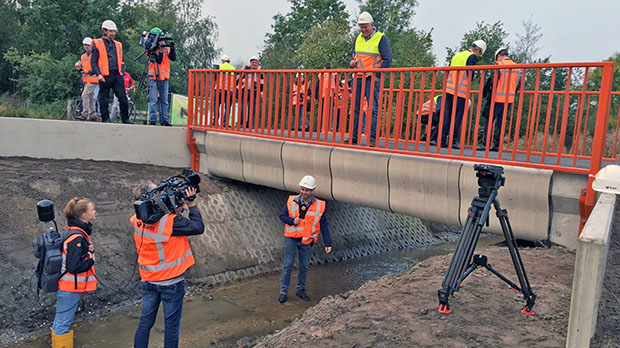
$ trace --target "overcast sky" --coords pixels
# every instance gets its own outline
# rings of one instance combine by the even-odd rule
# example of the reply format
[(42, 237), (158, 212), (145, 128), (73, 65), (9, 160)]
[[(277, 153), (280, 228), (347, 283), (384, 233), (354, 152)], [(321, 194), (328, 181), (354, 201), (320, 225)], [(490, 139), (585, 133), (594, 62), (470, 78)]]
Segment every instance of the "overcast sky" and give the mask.
[[(453, 47), (458, 45), (464, 33), (473, 29), (477, 21), (492, 23), (501, 20), (504, 24), (504, 29), (509, 33), (508, 42), (513, 43), (516, 39), (516, 33), (523, 34), (522, 21), (532, 17), (533, 22), (541, 27), (543, 36), (539, 43), (542, 48), (539, 54), (542, 58), (551, 55), (552, 62), (573, 62), (600, 61), (609, 57), (620, 50), (620, 0), (521, 0), (513, 3), (487, 0), (420, 0), (413, 21), (414, 27), (427, 31), (432, 28), (433, 51), (437, 58), (437, 65), (445, 65), (446, 46)], [(247, 59), (251, 56), (259, 53), (264, 41), (265, 34), (271, 30), (272, 18), (278, 12), (285, 14), (290, 10), (290, 4), (285, 0), (241, 0), (223, 1), (205, 0), (203, 9), (205, 14), (214, 16), (219, 29), (219, 35), (216, 45), (235, 62)], [(360, 13), (356, 0), (343, 0), (350, 14), (355, 17)]]

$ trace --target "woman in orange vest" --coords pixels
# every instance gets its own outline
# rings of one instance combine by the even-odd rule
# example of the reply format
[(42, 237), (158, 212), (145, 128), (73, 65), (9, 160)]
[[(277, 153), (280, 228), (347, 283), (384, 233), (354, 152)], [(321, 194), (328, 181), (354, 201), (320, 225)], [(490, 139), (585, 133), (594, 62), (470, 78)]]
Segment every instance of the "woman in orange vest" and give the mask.
[(73, 348), (73, 330), (70, 329), (80, 297), (80, 293), (96, 290), (97, 284), (94, 266), (95, 259), (93, 242), (89, 239), (92, 232), (92, 223), (96, 218), (96, 212), (91, 201), (75, 197), (66, 204), (64, 211), (64, 215), (67, 220), (67, 228), (63, 235), (62, 266), (62, 275), (58, 282), (56, 313), (52, 327), (52, 348)]

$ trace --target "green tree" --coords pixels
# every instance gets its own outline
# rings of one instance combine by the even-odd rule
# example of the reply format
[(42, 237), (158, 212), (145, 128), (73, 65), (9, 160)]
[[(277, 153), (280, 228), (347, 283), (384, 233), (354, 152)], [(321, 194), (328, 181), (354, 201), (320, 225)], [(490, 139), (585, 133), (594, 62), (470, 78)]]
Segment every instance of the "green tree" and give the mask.
[(360, 12), (369, 12), (373, 18), (377, 28), (388, 35), (397, 35), (410, 30), (412, 27), (412, 20), (415, 13), (415, 8), (418, 4), (418, 0), (358, 0)]
[(454, 48), (446, 47), (447, 53), (446, 63), (449, 64), (453, 56), (458, 52), (469, 49), (474, 40), (484, 40), (487, 45), (486, 53), (478, 60), (478, 65), (493, 65), (495, 62), (494, 55), (495, 51), (501, 47), (510, 47), (506, 41), (508, 34), (503, 27), (503, 23), (499, 21), (493, 24), (488, 24), (483, 21), (476, 23), (476, 27), (472, 30), (464, 34), (458, 47)]
[(12, 86), (11, 78), (13, 78), (13, 74), (10, 63), (6, 61), (2, 53), (7, 51), (12, 46), (15, 41), (15, 32), (16, 26), (15, 22), (18, 17), (17, 5), (15, 1), (11, 0), (0, 0), (0, 37), (3, 37), (0, 41), (0, 91), (5, 91), (11, 88)]
[(409, 29), (396, 36), (391, 42), (391, 46), (393, 58), (392, 67), (427, 67), (434, 66), (436, 59), (432, 52), (432, 47), (433, 43), (431, 35), (431, 31), (427, 32), (415, 29)]
[(340, 0), (289, 0), (291, 4), (291, 10), (285, 15), (278, 13), (273, 18), (272, 32), (266, 35), (265, 45), (260, 54), (262, 66), (269, 69), (292, 69), (300, 67), (301, 63), (298, 59), (297, 51), (302, 44), (310, 29), (329, 20), (347, 20), (348, 16), (344, 3)]
[(510, 53), (511, 58), (516, 62), (525, 64), (541, 62), (537, 55), (541, 48), (539, 42), (543, 35), (539, 26), (533, 22), (531, 17), (526, 21), (522, 21), (522, 25), (524, 31), (523, 35), (516, 33), (517, 39), (512, 50)]
[(321, 25), (317, 25), (310, 29), (308, 34), (298, 50), (296, 59), (300, 62), (303, 67), (307, 69), (314, 69), (323, 68), (325, 63), (330, 62), (333, 68), (348, 68), (349, 56), (351, 47), (352, 37), (348, 23), (343, 20), (334, 20), (336, 19), (325, 22)]

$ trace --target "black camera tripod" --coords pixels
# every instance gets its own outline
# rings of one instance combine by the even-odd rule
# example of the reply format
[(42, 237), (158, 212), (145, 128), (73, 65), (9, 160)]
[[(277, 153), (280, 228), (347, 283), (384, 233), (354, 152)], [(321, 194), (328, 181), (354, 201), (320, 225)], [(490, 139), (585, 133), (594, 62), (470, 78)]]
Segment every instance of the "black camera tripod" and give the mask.
[[(499, 187), (503, 186), (505, 179), (502, 175), (503, 168), (498, 166), (476, 164), (474, 168), (477, 172), (479, 191), (479, 195), (474, 198), (471, 206), (468, 210), (468, 216), (459, 239), (447, 273), (442, 283), (442, 289), (438, 291), (439, 303), (439, 313), (448, 314), (452, 312), (449, 303), (449, 297), (459, 290), (463, 281), (478, 267), (484, 267), (509, 285), (515, 291), (523, 294), (526, 304), (521, 312), (526, 315), (534, 315), (532, 309), (535, 303), (536, 295), (531, 289), (522, 260), (520, 256), (508, 218), (507, 210), (501, 208), (497, 197)], [(473, 255), (482, 229), (485, 223), (488, 225), (489, 215), (492, 204), (500, 223), (520, 285), (518, 286), (493, 268), (487, 261), (487, 257), (483, 255)]]

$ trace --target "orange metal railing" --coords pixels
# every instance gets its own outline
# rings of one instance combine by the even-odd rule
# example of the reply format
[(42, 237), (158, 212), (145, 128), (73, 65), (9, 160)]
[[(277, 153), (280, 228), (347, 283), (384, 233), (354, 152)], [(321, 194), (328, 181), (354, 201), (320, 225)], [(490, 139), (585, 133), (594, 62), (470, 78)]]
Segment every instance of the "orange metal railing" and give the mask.
[[(189, 70), (188, 145), (192, 130), (214, 131), (266, 138), (414, 155), (522, 166), (589, 174), (595, 174), (601, 167), (602, 161), (615, 159), (617, 155), (620, 118), (620, 92), (611, 92), (614, 63), (598, 63), (537, 64), (492, 66), (409, 68), (354, 70), (237, 70), (233, 72), (216, 70)], [(519, 74), (519, 86), (513, 103), (490, 103), (488, 122), (493, 123), (494, 108), (503, 108), (498, 129), (500, 142), (498, 151), (492, 151), (492, 132), (483, 140), (484, 120), (483, 111), (488, 99), (496, 97), (503, 89), (499, 86), (500, 72)], [(420, 112), (424, 103), (439, 95), (446, 99), (450, 71), (459, 82), (463, 76), (471, 74), (470, 88), (466, 88), (461, 128), (457, 127), (457, 97), (449, 111), (442, 105), (438, 114), (423, 121)], [(371, 142), (372, 107), (377, 104), (376, 142)], [(594, 204), (594, 192), (588, 188), (585, 204), (591, 209)], [(436, 145), (432, 142), (433, 128), (438, 134), (447, 133), (445, 145), (438, 136)], [(489, 79), (494, 87), (490, 96), (485, 97), (483, 88)], [(373, 93), (360, 93), (376, 85), (380, 86), (377, 101)], [(356, 113), (355, 100), (359, 94), (360, 112)], [(360, 145), (353, 143), (354, 138), (360, 139)], [(434, 127), (432, 120), (439, 120)]]

